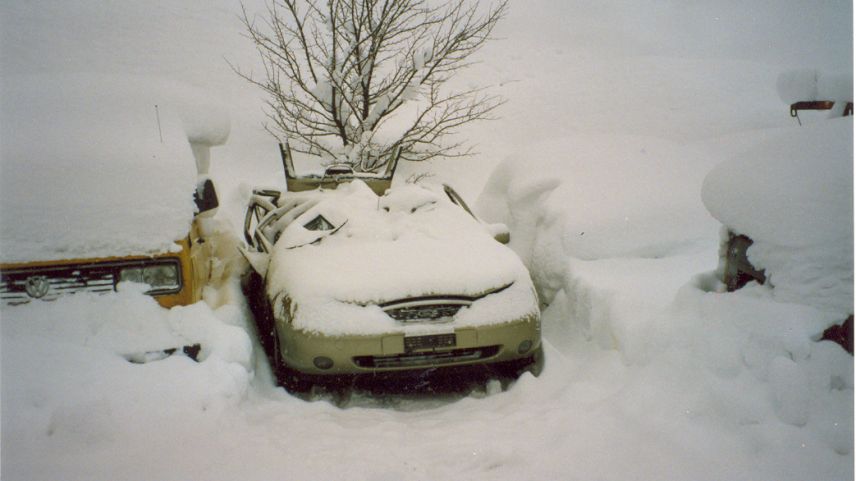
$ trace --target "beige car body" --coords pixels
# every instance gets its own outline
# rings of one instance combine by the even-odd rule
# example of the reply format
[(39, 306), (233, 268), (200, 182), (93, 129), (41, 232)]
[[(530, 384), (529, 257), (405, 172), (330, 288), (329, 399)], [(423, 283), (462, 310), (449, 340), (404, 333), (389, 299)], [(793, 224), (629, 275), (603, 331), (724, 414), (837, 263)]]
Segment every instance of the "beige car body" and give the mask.
[[(289, 192), (259, 189), (254, 192), (245, 221), (245, 236), (248, 246), (243, 252), (253, 269), (244, 280), (244, 288), (257, 321), (262, 342), (281, 383), (290, 389), (300, 391), (307, 387), (306, 378), (316, 383), (342, 375), (385, 373), (482, 364), (506, 368), (516, 374), (533, 363), (541, 351), (541, 333), (540, 316), (537, 312), (503, 323), (482, 325), (475, 327), (456, 327), (453, 321), (442, 334), (406, 336), (404, 328), (374, 335), (325, 335), (296, 328), (289, 314), (300, 307), (286, 292), (268, 294), (266, 287), (267, 262), (275, 240), (266, 238), (267, 228), (289, 212), (280, 206), (288, 205)], [(357, 178), (366, 182), (378, 196), (390, 187), (392, 170), (381, 176), (356, 174), (338, 166), (322, 175), (311, 178), (295, 178), (287, 153), (283, 152), (288, 190), (296, 193), (316, 189), (328, 189)], [(421, 300), (405, 300), (396, 305), (430, 306), (426, 309), (443, 309), (446, 302), (459, 302), (466, 305), (488, 295), (500, 295), (501, 288), (466, 299), (456, 299), (452, 296), (428, 296)], [(450, 187), (444, 186), (450, 200), (472, 215), (470, 210)], [(507, 232), (499, 232), (494, 238), (507, 242)], [(391, 310), (379, 304), (388, 314)], [(479, 222), (473, 215), (473, 222)]]

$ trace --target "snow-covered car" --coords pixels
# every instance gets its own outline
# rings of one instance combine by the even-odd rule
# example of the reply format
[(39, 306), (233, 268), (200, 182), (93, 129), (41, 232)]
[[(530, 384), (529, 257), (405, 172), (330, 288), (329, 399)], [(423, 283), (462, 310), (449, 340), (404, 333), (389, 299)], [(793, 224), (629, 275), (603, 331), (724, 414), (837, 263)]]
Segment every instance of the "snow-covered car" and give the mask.
[(246, 256), (253, 268), (243, 283), (278, 380), (293, 392), (307, 389), (313, 384), (337, 380), (340, 376), (397, 371), (420, 372), (431, 369), (484, 363), (515, 376), (531, 365), (541, 353), (540, 307), (528, 272), (516, 254), (498, 240), (503, 234), (477, 220), (452, 188), (411, 183), (389, 188), (393, 168), (382, 174), (356, 174), (344, 166), (333, 166), (316, 176), (295, 177), (290, 161), (285, 162), (289, 191), (258, 189), (253, 193), (245, 221)]
[(750, 151), (720, 164), (706, 176), (701, 196), (709, 212), (723, 224), (718, 276), (729, 292), (754, 282), (768, 286), (772, 297), (778, 301), (810, 306), (827, 313), (835, 323), (850, 319), (843, 329), (831, 325), (825, 337), (836, 341), (852, 352), (853, 276), (853, 116), (826, 120), (771, 133)]
[(64, 77), (60, 86), (51, 75), (4, 76), (3, 85), (2, 202), (2, 222), (0, 262), (0, 300), (7, 306), (38, 300), (53, 300), (62, 295), (83, 292), (112, 292), (122, 281), (148, 285), (147, 291), (164, 307), (190, 304), (199, 300), (211, 267), (211, 243), (206, 243), (205, 221), (213, 216), (218, 204), (213, 182), (206, 176), (210, 146), (224, 142), (229, 133), (228, 118), (210, 122), (195, 122), (192, 113), (180, 113), (177, 103), (186, 99), (184, 93), (150, 78), (81, 74)]

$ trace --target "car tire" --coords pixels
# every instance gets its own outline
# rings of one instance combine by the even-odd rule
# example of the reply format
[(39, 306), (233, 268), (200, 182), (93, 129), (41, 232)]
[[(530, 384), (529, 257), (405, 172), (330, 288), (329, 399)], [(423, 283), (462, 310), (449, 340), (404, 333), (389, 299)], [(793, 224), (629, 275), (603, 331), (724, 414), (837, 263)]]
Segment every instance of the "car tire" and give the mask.
[[(280, 349), (279, 340), (275, 325), (271, 324), (271, 329), (269, 338), (269, 342), (271, 347), (269, 357), (271, 368), (277, 385), (285, 388), (289, 393), (303, 395), (308, 393), (312, 390), (314, 383), (309, 380), (301, 373), (291, 368), (284, 361)], [(273, 318), (272, 313), (270, 318)]]
[(544, 367), (545, 361), (543, 346), (539, 346), (536, 350), (531, 357), (531, 362), (520, 374), (527, 371), (533, 374), (533, 376), (538, 377), (542, 372)]
[(314, 387), (314, 383), (306, 378), (303, 374), (295, 370), (280, 362), (280, 366), (277, 372), (278, 383), (290, 393), (300, 395), (305, 395), (310, 393)]
[(272, 308), (264, 293), (264, 280), (257, 272), (249, 271), (242, 281), (242, 287), (255, 321), (260, 343), (268, 360), (274, 380), (277, 386), (283, 387), (288, 391), (295, 394), (305, 394), (311, 391), (313, 384), (297, 371), (288, 367), (282, 359)]

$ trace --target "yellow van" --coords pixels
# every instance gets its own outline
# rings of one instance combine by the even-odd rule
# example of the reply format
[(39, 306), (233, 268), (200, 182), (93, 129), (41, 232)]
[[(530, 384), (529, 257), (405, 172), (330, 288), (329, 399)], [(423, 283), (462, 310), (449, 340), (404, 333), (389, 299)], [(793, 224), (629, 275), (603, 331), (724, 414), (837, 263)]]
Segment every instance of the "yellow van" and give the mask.
[[(83, 292), (111, 292), (123, 281), (148, 284), (147, 292), (166, 308), (198, 302), (211, 271), (212, 244), (207, 241), (205, 223), (216, 211), (218, 203), (215, 187), (207, 174), (210, 147), (224, 142), (228, 136), (228, 118), (212, 128), (196, 127), (175, 107), (187, 96), (146, 79), (79, 75), (62, 79), (63, 87), (58, 89), (55, 77), (35, 76), (3, 77), (3, 113), (2, 175), (0, 179), (0, 300), (4, 306), (57, 299), (61, 295)], [(4, 122), (14, 115), (16, 122)]]

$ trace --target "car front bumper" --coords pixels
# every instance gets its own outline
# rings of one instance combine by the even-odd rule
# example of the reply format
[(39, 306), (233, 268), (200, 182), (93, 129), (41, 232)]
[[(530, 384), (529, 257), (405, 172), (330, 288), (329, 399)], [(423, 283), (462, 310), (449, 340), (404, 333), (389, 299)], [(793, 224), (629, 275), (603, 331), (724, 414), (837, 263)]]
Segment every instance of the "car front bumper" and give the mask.
[(407, 335), (402, 332), (368, 336), (327, 336), (294, 329), (287, 323), (281, 323), (277, 328), (280, 354), (287, 367), (305, 374), (318, 375), (332, 375), (389, 372), (438, 367), (507, 362), (531, 357), (541, 345), (540, 317), (536, 315), (530, 315), (523, 318), (500, 324), (449, 328), (441, 333), (420, 335)]

